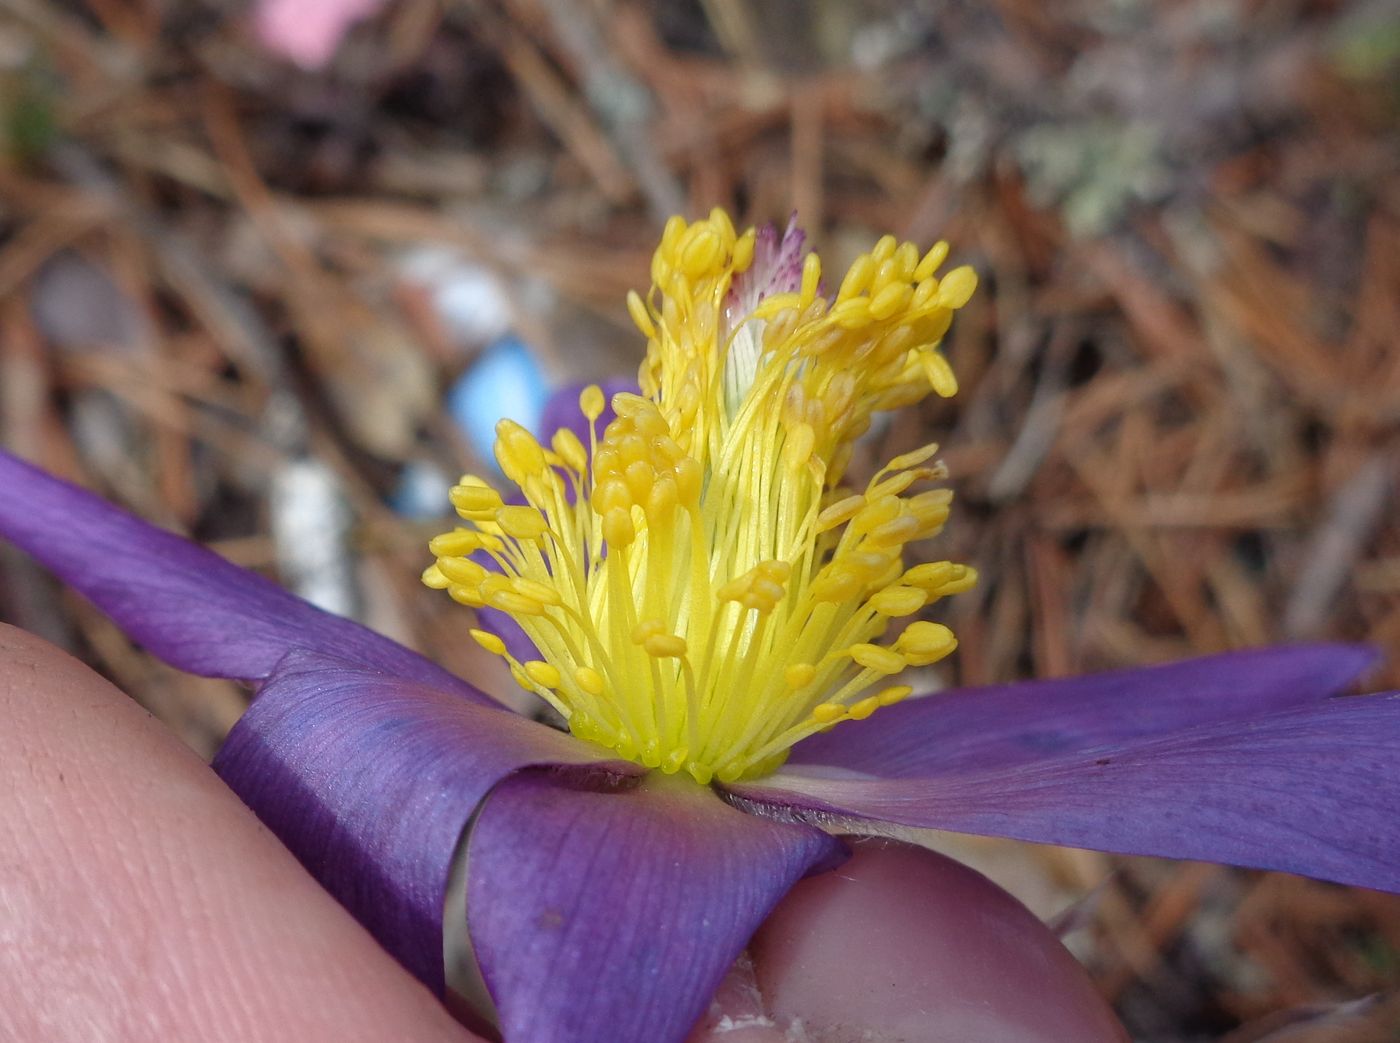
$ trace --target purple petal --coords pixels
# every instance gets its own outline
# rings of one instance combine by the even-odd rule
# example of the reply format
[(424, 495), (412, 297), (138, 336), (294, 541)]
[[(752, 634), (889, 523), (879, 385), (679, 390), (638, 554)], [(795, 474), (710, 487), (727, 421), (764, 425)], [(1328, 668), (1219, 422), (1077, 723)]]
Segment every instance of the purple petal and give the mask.
[(1319, 644), (1236, 652), (1159, 666), (1073, 678), (950, 691), (884, 708), (866, 721), (843, 724), (796, 746), (790, 764), (827, 765), (889, 778), (923, 776), (972, 768), (1027, 763), (1108, 744), (1150, 739), (1192, 726), (1251, 717), (1267, 711), (1313, 702), (1341, 692), (1377, 659), (1376, 651), (1365, 646)]
[(237, 567), (205, 549), (143, 521), (93, 495), (0, 451), (0, 534), (19, 545), (107, 613), (128, 635), (174, 666), (199, 675), (255, 680), (265, 678), (288, 652), (297, 649), (321, 650), (405, 677), (431, 683), (478, 702), (491, 703), (472, 686), (406, 648), (351, 621), (324, 612), (256, 574)]
[(719, 982), (761, 921), (799, 877), (842, 860), (845, 846), (815, 828), (747, 816), (686, 779), (650, 776), (637, 788), (612, 793), (563, 790), (539, 778), (523, 775), (505, 781), (484, 805), (469, 842), (467, 907), (470, 936), (482, 973), (498, 1009), (504, 1038), (542, 1043), (664, 1043), (683, 1040), (707, 1006)]
[(1361, 886), (1400, 892), (1400, 694), (1329, 699), (1244, 720), (1220, 721), (1145, 743), (1131, 739), (1031, 763), (960, 769), (929, 778), (873, 779), (818, 777), (787, 768), (756, 784), (732, 787), (738, 797), (778, 808), (1134, 854), (1194, 859), (1291, 872)]
[(314, 875), (403, 964), (433, 990), (443, 992), (443, 902), (449, 867), (462, 829), (491, 786), (523, 766), (569, 765), (595, 772), (633, 774), (637, 766), (609, 761), (570, 737), (500, 709), (482, 707), (435, 688), (331, 658), (297, 653), (280, 665), (229, 737), (214, 763), (216, 771)]

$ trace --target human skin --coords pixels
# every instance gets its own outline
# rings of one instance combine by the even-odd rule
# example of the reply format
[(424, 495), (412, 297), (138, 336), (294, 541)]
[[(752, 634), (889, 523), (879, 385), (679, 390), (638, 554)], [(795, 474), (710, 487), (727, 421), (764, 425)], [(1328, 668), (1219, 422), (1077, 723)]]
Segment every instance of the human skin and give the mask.
[[(138, 705), (77, 661), (28, 633), (0, 625), (0, 1039), (66, 1041), (175, 1039), (228, 1040), (477, 1040), (328, 896), (208, 767)], [(726, 982), (690, 1043), (777, 1043), (788, 1040), (932, 1040), (1090, 1043), (1127, 1038), (1071, 956), (1020, 904), (972, 871), (922, 849), (867, 841), (844, 867), (800, 884), (778, 908)]]

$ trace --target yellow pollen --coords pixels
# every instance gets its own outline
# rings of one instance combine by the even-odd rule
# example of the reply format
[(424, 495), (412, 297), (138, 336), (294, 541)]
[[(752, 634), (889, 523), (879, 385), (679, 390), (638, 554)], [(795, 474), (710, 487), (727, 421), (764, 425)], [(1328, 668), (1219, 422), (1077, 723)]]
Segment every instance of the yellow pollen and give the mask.
[(423, 582), (465, 605), (510, 612), (537, 649), (538, 658), (517, 661), (500, 638), (479, 628), (469, 634), (483, 649), (506, 660), (515, 681), (552, 704), (579, 738), (661, 772), (686, 772), (702, 785), (757, 777), (778, 768), (795, 742), (898, 703), (913, 691), (891, 677), (950, 655), (958, 643), (946, 626), (914, 618), (890, 641), (886, 630), (976, 582), (975, 570), (946, 560), (905, 567), (905, 548), (937, 534), (948, 519), (952, 493), (926, 485), (947, 477), (932, 444), (894, 458), (861, 486), (845, 484), (853, 447), (877, 413), (957, 392), (957, 380), (939, 346), (954, 314), (975, 291), (976, 275), (966, 266), (938, 275), (949, 250), (941, 241), (926, 252), (887, 235), (853, 262), (830, 299), (821, 296), (823, 266), (815, 253), (777, 265), (775, 245), (716, 210), (701, 221), (668, 220), (651, 264), (652, 288), (627, 296), (628, 313), (647, 344), (637, 394), (614, 395), (610, 423), (598, 425), (608, 404), (597, 385), (584, 389), (578, 403), (592, 430), (550, 432), (547, 447), (512, 420), (499, 423), (494, 456), (519, 496), (469, 474), (450, 493), (464, 526), (433, 538)]

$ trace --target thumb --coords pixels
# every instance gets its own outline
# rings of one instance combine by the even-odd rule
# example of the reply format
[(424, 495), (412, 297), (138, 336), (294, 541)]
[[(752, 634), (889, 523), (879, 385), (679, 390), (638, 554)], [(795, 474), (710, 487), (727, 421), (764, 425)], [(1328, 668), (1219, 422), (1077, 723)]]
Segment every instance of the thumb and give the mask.
[(784, 1043), (792, 1039), (821, 1043), (853, 1040), (911, 1040), (954, 1043), (1116, 1043), (1128, 1037), (1077, 961), (1029, 910), (978, 873), (950, 859), (918, 847), (884, 840), (861, 840), (844, 866), (799, 883), (758, 932), (750, 945), (751, 958), (741, 962), (721, 989), (709, 1018), (691, 1043)]

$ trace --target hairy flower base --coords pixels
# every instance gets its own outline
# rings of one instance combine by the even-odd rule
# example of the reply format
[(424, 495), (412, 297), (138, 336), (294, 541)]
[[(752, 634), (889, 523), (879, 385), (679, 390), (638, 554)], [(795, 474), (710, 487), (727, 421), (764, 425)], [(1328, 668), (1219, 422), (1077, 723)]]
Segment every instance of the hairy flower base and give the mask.
[(970, 268), (935, 275), (948, 250), (944, 242), (925, 253), (887, 236), (852, 264), (833, 301), (818, 295), (822, 264), (796, 244), (750, 229), (739, 236), (722, 210), (693, 225), (673, 218), (652, 261), (652, 294), (628, 297), (632, 317), (648, 341), (639, 394), (614, 395), (614, 418), (597, 434), (606, 403), (597, 385), (583, 390), (578, 406), (588, 421), (587, 444), (566, 427), (554, 433), (547, 449), (510, 420), (497, 427), (496, 460), (526, 501), (511, 504), (482, 479), (468, 475), (451, 495), (458, 513), (472, 525), (436, 537), (424, 581), (466, 605), (499, 609), (515, 618), (539, 654), (523, 662), (489, 631), (472, 631), (484, 648), (506, 658), (517, 682), (555, 706), (574, 734), (651, 768), (729, 782), (772, 773), (795, 743), (844, 721), (860, 720), (909, 696), (911, 688), (891, 681), (908, 666), (935, 663), (957, 646), (946, 626), (913, 621), (891, 643), (877, 643), (891, 623), (975, 582), (973, 569), (945, 561), (903, 568), (903, 548), (941, 531), (953, 497), (947, 489), (910, 490), (945, 476), (932, 444), (888, 462), (860, 491), (841, 484), (855, 440), (868, 429), (872, 414), (957, 389), (937, 343), (976, 285)]

